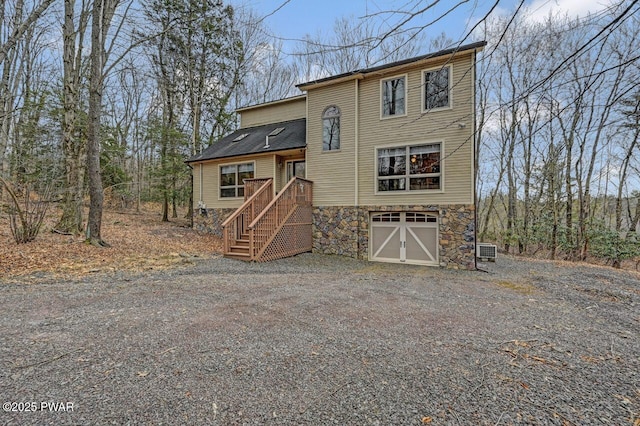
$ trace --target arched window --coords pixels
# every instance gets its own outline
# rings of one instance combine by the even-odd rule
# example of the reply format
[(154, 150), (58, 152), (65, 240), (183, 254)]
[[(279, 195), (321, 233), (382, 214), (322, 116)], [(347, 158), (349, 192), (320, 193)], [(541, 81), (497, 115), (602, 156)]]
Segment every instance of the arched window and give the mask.
[(340, 149), (340, 110), (337, 106), (333, 105), (325, 109), (322, 116), (323, 126), (323, 151), (338, 150)]

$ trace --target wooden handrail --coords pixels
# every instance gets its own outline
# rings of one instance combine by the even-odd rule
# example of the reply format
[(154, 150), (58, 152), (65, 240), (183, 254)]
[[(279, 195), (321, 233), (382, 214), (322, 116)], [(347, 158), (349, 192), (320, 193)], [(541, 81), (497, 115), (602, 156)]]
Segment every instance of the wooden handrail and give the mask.
[(268, 178), (262, 186), (250, 197), (231, 215), (222, 223), (222, 227), (227, 226), (230, 222), (238, 217), (242, 213), (245, 208), (251, 204), (254, 200), (256, 198), (269, 187), (273, 180), (273, 178)]
[(285, 194), (289, 187), (293, 185), (296, 181), (303, 181), (312, 184), (312, 181), (297, 177), (293, 177), (285, 186), (279, 193), (262, 211), (250, 224), (248, 227), (248, 229), (254, 228), (258, 221), (271, 209), (273, 205), (277, 203), (280, 198)]
[(256, 191), (262, 187), (263, 184), (274, 178), (253, 178), (249, 179), (243, 179), (244, 185), (244, 196), (245, 200), (249, 199)]

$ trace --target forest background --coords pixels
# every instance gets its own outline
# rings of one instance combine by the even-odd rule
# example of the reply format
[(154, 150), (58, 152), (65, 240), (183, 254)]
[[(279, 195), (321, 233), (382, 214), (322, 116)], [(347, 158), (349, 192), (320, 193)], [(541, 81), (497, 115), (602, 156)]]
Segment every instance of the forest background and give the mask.
[(399, 8), (377, 9), (362, 16), (337, 18), (332, 27), (297, 40), (283, 38), (267, 25), (267, 20), (292, 0), (276, 3), (268, 14), (246, 6), (214, 0), (4, 0), (0, 10), (0, 215), (6, 215), (16, 242), (35, 240), (47, 212), (57, 214), (53, 230), (60, 234), (82, 235), (95, 246), (108, 246), (109, 235), (103, 236), (102, 220), (105, 201), (138, 210), (144, 202), (157, 202), (164, 222), (177, 217), (179, 207), (185, 207), (191, 218), (191, 170), (183, 162), (239, 126), (234, 109), (299, 94), (295, 84), (482, 40), (489, 42), (477, 65), (477, 172), (478, 240), (495, 243), (507, 252), (573, 260), (599, 258), (615, 266), (640, 255), (637, 233), (640, 214), (640, 0), (611, 0), (596, 12), (578, 18), (556, 13), (532, 20), (535, 11), (524, 1), (489, 1), (485, 10), (463, 22), (450, 23), (450, 35), (438, 25), (470, 5), (468, 0), (449, 2), (408, 0)]

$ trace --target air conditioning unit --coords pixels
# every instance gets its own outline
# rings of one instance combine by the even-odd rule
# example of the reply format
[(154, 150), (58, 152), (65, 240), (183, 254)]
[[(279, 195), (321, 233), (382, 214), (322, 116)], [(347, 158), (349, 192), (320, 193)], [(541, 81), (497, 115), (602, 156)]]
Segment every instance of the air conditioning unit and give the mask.
[(476, 257), (484, 261), (490, 261), (495, 262), (497, 255), (497, 246), (492, 244), (484, 243), (478, 243), (476, 246)]

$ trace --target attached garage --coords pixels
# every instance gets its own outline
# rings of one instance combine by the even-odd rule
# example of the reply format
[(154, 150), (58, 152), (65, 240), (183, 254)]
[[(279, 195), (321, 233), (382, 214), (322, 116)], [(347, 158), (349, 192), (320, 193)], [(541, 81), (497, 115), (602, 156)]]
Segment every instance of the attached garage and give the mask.
[(371, 212), (370, 217), (370, 252), (369, 256), (372, 261), (415, 264), (434, 266), (438, 266), (438, 217), (436, 213), (408, 212)]

